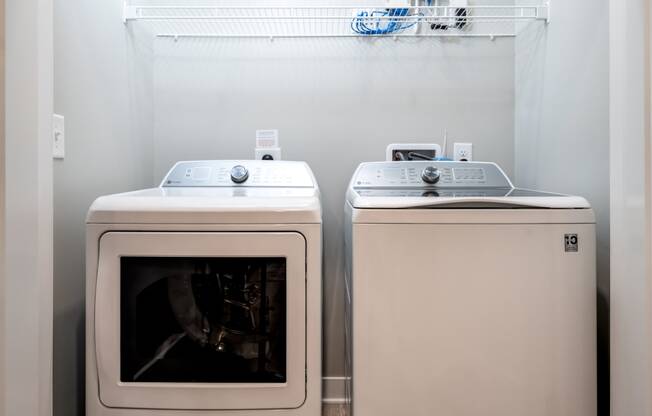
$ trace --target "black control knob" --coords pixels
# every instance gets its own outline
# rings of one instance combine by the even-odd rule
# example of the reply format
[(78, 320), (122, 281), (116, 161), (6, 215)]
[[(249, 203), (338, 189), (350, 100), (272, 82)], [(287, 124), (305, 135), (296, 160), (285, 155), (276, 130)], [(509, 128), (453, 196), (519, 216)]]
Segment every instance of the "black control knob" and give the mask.
[(440, 173), (439, 169), (433, 166), (427, 166), (422, 172), (421, 177), (423, 181), (429, 184), (436, 184), (440, 179), (441, 174)]
[(247, 180), (249, 176), (249, 173), (245, 166), (240, 165), (236, 165), (238, 166), (234, 166), (231, 170), (231, 179), (233, 182), (238, 184), (243, 183)]

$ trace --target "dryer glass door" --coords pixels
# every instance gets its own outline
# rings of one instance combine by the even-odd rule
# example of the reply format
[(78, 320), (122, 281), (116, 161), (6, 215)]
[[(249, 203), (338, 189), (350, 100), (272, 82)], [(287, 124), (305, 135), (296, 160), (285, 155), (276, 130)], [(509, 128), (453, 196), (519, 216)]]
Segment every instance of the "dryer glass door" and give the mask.
[(198, 257), (143, 257), (125, 256), (121, 258), (120, 297), (121, 382), (179, 383), (184, 382), (223, 383), (286, 383), (286, 258)]
[(101, 400), (106, 406), (159, 409), (230, 409), (291, 408), (300, 406), (305, 398), (305, 239), (298, 233), (144, 233), (110, 232), (101, 238), (95, 322)]

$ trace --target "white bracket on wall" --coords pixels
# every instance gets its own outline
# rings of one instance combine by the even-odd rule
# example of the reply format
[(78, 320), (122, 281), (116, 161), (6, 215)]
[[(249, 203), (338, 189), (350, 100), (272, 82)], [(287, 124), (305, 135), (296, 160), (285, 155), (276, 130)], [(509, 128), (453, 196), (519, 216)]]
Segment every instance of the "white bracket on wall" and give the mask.
[(128, 4), (128, 0), (124, 2), (123, 17), (123, 23), (126, 24), (129, 20), (133, 20), (137, 19), (137, 7)]
[(547, 0), (545, 3), (545, 11), (544, 11), (546, 14), (546, 24), (549, 24), (551, 19), (551, 0)]
[(537, 20), (542, 20), (546, 22), (544, 23), (549, 24), (551, 16), (550, 7), (551, 0), (544, 0), (541, 5), (537, 6), (536, 10)]

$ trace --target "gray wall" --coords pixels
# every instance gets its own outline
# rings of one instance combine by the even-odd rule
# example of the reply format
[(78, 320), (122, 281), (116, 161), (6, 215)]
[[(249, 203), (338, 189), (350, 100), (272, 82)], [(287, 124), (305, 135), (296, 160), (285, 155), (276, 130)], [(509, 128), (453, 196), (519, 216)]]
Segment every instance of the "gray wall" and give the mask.
[(512, 174), (514, 153), (514, 40), (502, 39), (492, 42), (486, 39), (405, 41), (344, 39), (290, 40), (158, 40), (154, 42), (134, 25), (126, 29), (121, 22), (121, 1), (68, 0), (55, 3), (55, 111), (66, 116), (66, 159), (55, 163), (55, 415), (83, 414), (84, 215), (95, 196), (155, 185), (172, 163), (180, 159), (251, 158), (256, 128), (279, 128), (285, 159), (308, 160), (317, 175), (324, 196), (326, 376), (343, 375), (342, 270), (341, 232), (343, 217), (343, 196), (349, 177), (359, 162), (382, 159), (387, 143), (407, 140), (440, 142), (446, 127), (452, 140), (473, 141), (476, 158), (496, 161)]
[(84, 390), (84, 222), (87, 209), (96, 196), (147, 187), (153, 183), (152, 166), (151, 66), (147, 49), (131, 41), (121, 21), (122, 1), (67, 0), (55, 2), (55, 112), (66, 116), (66, 159), (55, 161), (54, 206), (55, 221), (54, 232), (55, 267), (54, 293), (54, 414), (59, 416), (82, 415)]
[(517, 185), (585, 196), (592, 204), (597, 214), (598, 250), (598, 296), (599, 414), (609, 415), (609, 308), (609, 47), (609, 33), (608, 0), (553, 1), (553, 21), (547, 28), (531, 26), (516, 39), (516, 81), (515, 176)]

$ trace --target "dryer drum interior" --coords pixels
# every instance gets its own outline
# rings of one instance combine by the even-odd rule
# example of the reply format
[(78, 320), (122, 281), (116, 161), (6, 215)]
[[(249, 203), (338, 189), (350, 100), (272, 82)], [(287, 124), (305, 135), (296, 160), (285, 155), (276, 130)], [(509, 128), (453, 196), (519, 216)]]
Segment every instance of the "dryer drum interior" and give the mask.
[(183, 382), (206, 383), (284, 383), (286, 379), (286, 258), (122, 257), (121, 262), (120, 341), (121, 355), (120, 376), (122, 382), (176, 383)]

